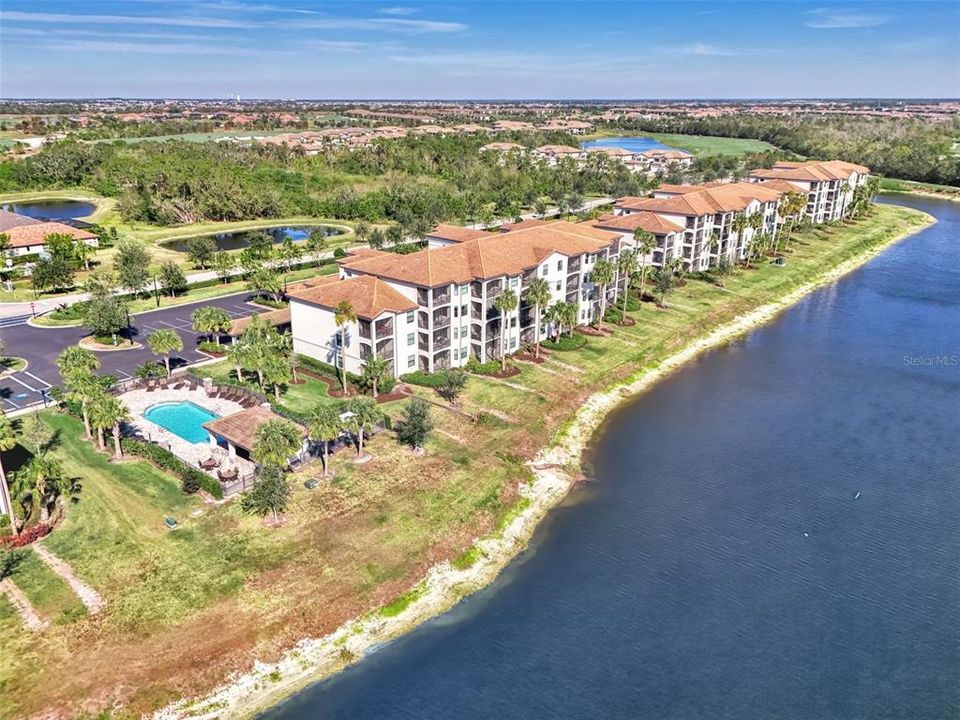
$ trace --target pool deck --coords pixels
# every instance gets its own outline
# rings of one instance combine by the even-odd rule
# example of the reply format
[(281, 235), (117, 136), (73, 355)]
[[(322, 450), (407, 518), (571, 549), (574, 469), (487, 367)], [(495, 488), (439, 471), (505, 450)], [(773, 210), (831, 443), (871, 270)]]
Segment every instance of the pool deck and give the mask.
[(158, 389), (148, 393), (146, 389), (136, 389), (125, 393), (120, 397), (130, 412), (132, 419), (129, 424), (139, 430), (144, 439), (168, 448), (173, 454), (194, 467), (199, 467), (200, 462), (212, 456), (221, 462), (220, 469), (236, 467), (242, 476), (255, 470), (255, 465), (249, 461), (238, 457), (230, 458), (226, 449), (219, 447), (213, 447), (208, 443), (191, 443), (145, 418), (144, 414), (151, 406), (167, 403), (190, 402), (221, 417), (232, 415), (243, 410), (243, 406), (236, 402), (220, 398), (208, 397), (205, 390), (201, 387), (194, 390), (185, 387), (178, 389)]

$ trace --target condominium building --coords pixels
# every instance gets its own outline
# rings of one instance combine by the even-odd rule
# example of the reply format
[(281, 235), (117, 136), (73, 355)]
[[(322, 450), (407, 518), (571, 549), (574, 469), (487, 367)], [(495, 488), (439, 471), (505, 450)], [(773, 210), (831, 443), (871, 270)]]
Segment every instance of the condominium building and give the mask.
[(779, 161), (771, 168), (762, 168), (751, 171), (747, 178), (749, 182), (768, 185), (774, 182), (785, 183), (792, 187), (794, 191), (806, 194), (808, 200), (804, 215), (815, 223), (839, 220), (847, 214), (856, 188), (866, 183), (869, 176), (869, 169), (863, 166), (837, 160), (825, 161), (809, 161), (797, 162)]
[[(468, 234), (458, 239), (442, 227), (433, 232), (429, 248), (407, 255), (363, 249), (340, 261), (340, 275), (321, 278), (290, 290), (291, 329), (295, 351), (338, 366), (342, 341), (348, 371), (359, 372), (366, 358), (374, 354), (387, 360), (395, 376), (416, 370), (432, 371), (465, 365), (471, 355), (484, 362), (501, 356), (501, 346), (509, 354), (536, 340), (536, 317), (524, 294), (533, 278), (544, 278), (550, 289), (550, 304), (560, 301), (575, 304), (578, 324), (591, 322), (600, 310), (600, 291), (591, 280), (591, 271), (601, 259), (615, 261), (623, 248), (632, 246), (632, 238), (618, 232), (599, 229), (584, 223), (555, 222), (537, 223), (505, 232)], [(518, 307), (502, 318), (495, 304), (496, 298), (508, 287), (518, 296)], [(336, 325), (336, 308), (343, 301), (349, 302), (357, 319)], [(607, 301), (615, 301), (625, 280), (618, 277), (606, 290)], [(552, 328), (541, 321), (540, 336), (545, 338)]]

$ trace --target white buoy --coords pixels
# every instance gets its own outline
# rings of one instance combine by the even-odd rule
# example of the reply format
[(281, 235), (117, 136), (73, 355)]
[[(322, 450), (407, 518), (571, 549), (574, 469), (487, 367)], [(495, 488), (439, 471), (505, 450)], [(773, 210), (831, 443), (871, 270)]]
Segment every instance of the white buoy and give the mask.
[(855, 500), (859, 499), (861, 497), (861, 493), (862, 492), (858, 491), (855, 497)]

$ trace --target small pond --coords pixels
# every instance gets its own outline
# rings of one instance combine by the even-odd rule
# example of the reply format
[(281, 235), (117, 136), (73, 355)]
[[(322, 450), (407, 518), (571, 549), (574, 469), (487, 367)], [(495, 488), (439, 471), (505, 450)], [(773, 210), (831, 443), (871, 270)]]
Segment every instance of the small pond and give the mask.
[(620, 137), (610, 137), (587, 141), (581, 143), (581, 148), (585, 149), (594, 148), (621, 148), (636, 153), (654, 149), (676, 149), (662, 143), (650, 137), (642, 136), (624, 136)]
[[(285, 226), (265, 228), (251, 231), (227, 232), (209, 235), (214, 241), (218, 250), (228, 251), (246, 248), (254, 235), (265, 232), (272, 237), (275, 244), (281, 243), (286, 237), (290, 237), (293, 241), (305, 241), (314, 229), (320, 229), (326, 237), (331, 237), (343, 234), (344, 230), (337, 227), (321, 225), (317, 226)], [(190, 237), (172, 240), (161, 243), (163, 247), (178, 252), (189, 252)]]
[(52, 220), (70, 220), (87, 217), (95, 211), (96, 207), (93, 203), (75, 200), (50, 199), (25, 202), (16, 202), (0, 204), (0, 208), (5, 210), (37, 219)]

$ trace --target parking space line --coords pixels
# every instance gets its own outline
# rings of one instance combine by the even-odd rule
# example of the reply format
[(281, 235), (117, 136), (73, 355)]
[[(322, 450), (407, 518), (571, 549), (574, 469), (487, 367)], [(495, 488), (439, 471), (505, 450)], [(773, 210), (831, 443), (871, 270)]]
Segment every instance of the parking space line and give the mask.
[(172, 324), (162, 320), (160, 320), (156, 322), (159, 324), (165, 325), (171, 328), (178, 329), (179, 329), (177, 325)]
[(7, 398), (3, 398), (4, 401), (8, 403), (15, 409), (19, 409), (21, 407), (15, 403), (11, 400)]
[(53, 386), (50, 383), (28, 371), (24, 370), (23, 373), (27, 375), (46, 386), (48, 388)]
[(16, 382), (31, 391), (37, 393), (40, 391), (22, 381), (14, 375), (10, 375), (8, 378)]

